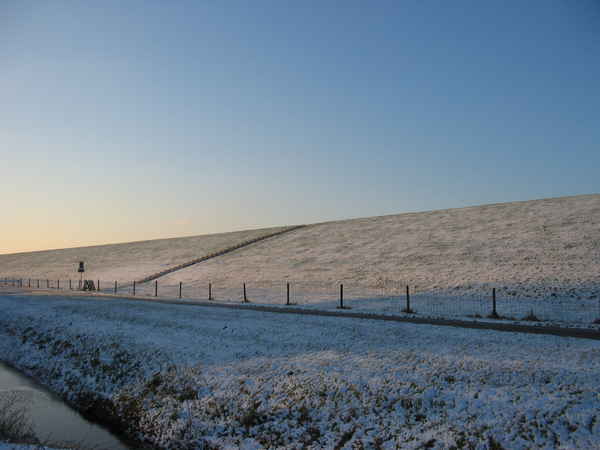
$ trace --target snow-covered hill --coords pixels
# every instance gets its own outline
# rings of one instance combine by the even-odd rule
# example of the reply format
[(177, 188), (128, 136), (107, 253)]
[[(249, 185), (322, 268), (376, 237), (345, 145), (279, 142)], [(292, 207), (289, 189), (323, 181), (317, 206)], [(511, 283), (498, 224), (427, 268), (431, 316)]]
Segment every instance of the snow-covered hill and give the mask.
[[(215, 286), (240, 288), (242, 282), (293, 280), (309, 283), (342, 281), (375, 286), (383, 280), (392, 280), (410, 285), (421, 291), (449, 294), (489, 293), (490, 286), (499, 288), (499, 294), (538, 297), (595, 298), (600, 296), (600, 194), (567, 197), (357, 219), (316, 224), (178, 271), (159, 279), (160, 286), (198, 284), (204, 293), (206, 281), (211, 280)], [(74, 277), (75, 263), (81, 259), (88, 263), (90, 278), (125, 281), (139, 278), (237, 242), (272, 231), (263, 230), (73, 249), (0, 256), (0, 276), (39, 277), (43, 278)]]
[(0, 255), (0, 277), (67, 279), (80, 277), (76, 272), (79, 260), (86, 263), (86, 278), (130, 281), (147, 276), (162, 270), (241, 242), (275, 232), (285, 227), (280, 227), (187, 237), (144, 241), (128, 243), (65, 249), (4, 255)]
[(237, 286), (243, 281), (288, 279), (298, 281), (349, 281), (370, 285), (382, 280), (396, 280), (424, 290), (451, 293), (475, 293), (495, 285), (504, 293), (512, 291), (534, 297), (559, 296), (587, 298), (600, 295), (600, 195), (580, 196), (499, 204), (419, 213), (403, 214), (317, 224), (271, 241), (258, 244), (242, 251), (176, 272), (160, 280), (162, 285), (210, 280), (216, 285)]

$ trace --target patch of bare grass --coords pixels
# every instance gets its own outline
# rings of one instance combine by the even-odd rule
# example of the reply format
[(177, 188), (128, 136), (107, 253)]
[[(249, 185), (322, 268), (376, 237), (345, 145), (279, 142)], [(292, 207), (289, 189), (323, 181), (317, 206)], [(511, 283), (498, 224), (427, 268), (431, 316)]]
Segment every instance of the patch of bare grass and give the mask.
[(7, 391), (8, 392), (0, 392), (0, 441), (14, 443), (37, 444), (39, 443), (36, 437), (27, 414), (27, 405), (25, 400), (19, 393)]

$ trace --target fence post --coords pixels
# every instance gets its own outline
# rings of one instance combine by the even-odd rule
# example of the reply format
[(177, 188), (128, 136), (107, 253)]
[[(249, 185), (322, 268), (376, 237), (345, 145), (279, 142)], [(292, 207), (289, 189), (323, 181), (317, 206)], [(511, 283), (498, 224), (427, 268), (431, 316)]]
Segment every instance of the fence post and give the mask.
[(97, 289), (95, 290), (100, 291), (100, 280), (97, 280)]
[(404, 310), (402, 312), (408, 313), (412, 313), (413, 312), (410, 307), (410, 290), (408, 284), (406, 287), (406, 306)]
[(28, 288), (31, 288), (31, 280), (29, 277), (28, 282)]
[(115, 279), (114, 286), (114, 293), (116, 296), (117, 292), (117, 282)]
[(156, 279), (155, 282), (155, 289), (154, 296), (157, 297), (157, 285), (158, 283)]
[(37, 287), (39, 290), (40, 286), (40, 281), (41, 280), (37, 279)]
[(208, 298), (209, 301), (213, 300), (212, 295), (212, 284), (213, 283), (209, 282), (209, 288), (208, 293), (209, 291)]
[(73, 280), (69, 279), (69, 289), (72, 290), (72, 281)]
[(340, 304), (339, 308), (342, 309), (344, 308), (343, 303), (343, 284), (340, 284)]
[(243, 286), (243, 299), (244, 303), (246, 303), (248, 302), (247, 297), (246, 288), (246, 284), (244, 281)]
[(47, 278), (46, 282), (47, 280), (47, 290), (49, 287), (49, 281)]
[(290, 305), (290, 284), (288, 281), (286, 284), (287, 293), (286, 298), (286, 305)]
[(136, 294), (136, 282), (134, 279), (133, 284), (133, 296), (137, 295)]
[(60, 289), (60, 280), (57, 280), (57, 289)]
[(179, 299), (183, 298), (182, 297), (182, 282), (180, 282), (179, 285)]
[(496, 288), (494, 287), (492, 292), (493, 306), (492, 316), (494, 317), (498, 317), (496, 303)]

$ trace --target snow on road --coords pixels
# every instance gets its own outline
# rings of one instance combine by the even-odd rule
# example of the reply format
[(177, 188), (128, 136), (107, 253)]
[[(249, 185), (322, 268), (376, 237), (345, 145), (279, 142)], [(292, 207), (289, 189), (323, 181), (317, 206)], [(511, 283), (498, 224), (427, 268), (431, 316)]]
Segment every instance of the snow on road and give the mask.
[(366, 448), (417, 448), (424, 445), (437, 449), (470, 444), (486, 449), (498, 443), (507, 448), (600, 448), (600, 398), (597, 381), (600, 377), (600, 343), (592, 341), (544, 336), (329, 317), (283, 315), (248, 311), (140, 302), (129, 300), (0, 295), (0, 355), (8, 362), (33, 375), (63, 395), (80, 404), (95, 395), (110, 401), (118, 415), (130, 425), (130, 432), (163, 448), (176, 443), (203, 448), (237, 447), (348, 448), (362, 444)]
[[(394, 282), (381, 288), (344, 282), (343, 304), (356, 312), (402, 315), (408, 305), (417, 317), (456, 318), (471, 320), (485, 320), (494, 311), (492, 291), (471, 296), (462, 292), (451, 295), (411, 290), (410, 303), (406, 302), (406, 286)], [(534, 298), (526, 296), (510, 296), (503, 293), (496, 296), (497, 318), (513, 322), (518, 321), (533, 322), (525, 318), (535, 316), (535, 321), (562, 326), (573, 326), (600, 329), (600, 297), (576, 298), (565, 296), (555, 296), (548, 298)], [(248, 303), (270, 306), (285, 306), (287, 302), (286, 282), (241, 282), (236, 286), (225, 286), (211, 282), (211, 300), (220, 303), (244, 303), (243, 287), (245, 283)], [(340, 304), (340, 283), (289, 282), (289, 304), (304, 308), (336, 311)], [(154, 283), (136, 284), (135, 297), (154, 297), (156, 288), (157, 297), (165, 299), (179, 299), (180, 285), (165, 285), (166, 281), (161, 278), (156, 287)], [(181, 299), (193, 301), (208, 301), (208, 282), (198, 281), (181, 285)], [(134, 296), (132, 285), (118, 285), (117, 295)], [(114, 294), (114, 284), (109, 281), (101, 281), (102, 294)]]

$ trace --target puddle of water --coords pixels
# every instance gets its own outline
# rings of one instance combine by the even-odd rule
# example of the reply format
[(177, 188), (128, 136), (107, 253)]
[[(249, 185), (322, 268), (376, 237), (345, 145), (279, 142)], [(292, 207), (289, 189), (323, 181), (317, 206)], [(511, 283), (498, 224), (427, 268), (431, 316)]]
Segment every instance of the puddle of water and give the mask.
[(77, 444), (80, 448), (125, 450), (129, 447), (103, 427), (86, 419), (55, 395), (25, 376), (4, 364), (0, 363), (0, 398), (5, 395), (16, 395), (22, 403), (36, 435), (42, 441)]

